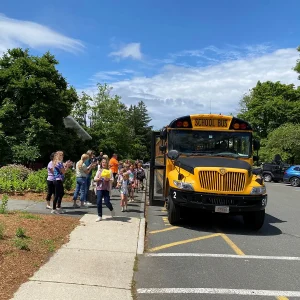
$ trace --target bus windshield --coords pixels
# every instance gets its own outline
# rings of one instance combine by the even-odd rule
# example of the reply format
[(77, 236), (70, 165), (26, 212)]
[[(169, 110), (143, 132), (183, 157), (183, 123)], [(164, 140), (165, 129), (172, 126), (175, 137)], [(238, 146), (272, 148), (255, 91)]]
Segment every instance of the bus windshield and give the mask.
[(218, 156), (247, 157), (251, 157), (251, 146), (252, 134), (248, 132), (237, 132), (207, 131), (185, 130), (171, 130), (169, 134), (168, 145), (168, 150), (176, 150), (183, 154), (190, 155), (209, 155)]

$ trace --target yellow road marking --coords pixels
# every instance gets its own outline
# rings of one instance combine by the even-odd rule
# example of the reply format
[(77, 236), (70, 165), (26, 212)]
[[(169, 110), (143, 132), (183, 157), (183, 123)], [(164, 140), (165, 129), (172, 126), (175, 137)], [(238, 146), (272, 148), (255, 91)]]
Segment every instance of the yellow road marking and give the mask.
[(245, 255), (245, 254), (231, 239), (226, 235), (222, 233), (220, 233), (220, 235), (225, 241), (234, 251), (237, 255)]
[(289, 300), (287, 297), (283, 296), (277, 296), (276, 299), (279, 300)]
[(178, 228), (180, 227), (174, 226), (172, 227), (171, 227), (159, 230), (150, 231), (149, 233), (152, 234), (163, 232), (173, 230)]
[(222, 235), (219, 233), (215, 233), (217, 234), (213, 234), (199, 237), (185, 240), (180, 241), (167, 244), (152, 248), (151, 248), (147, 251), (152, 252), (168, 248), (173, 247), (179, 245), (185, 244), (202, 240), (211, 238)]

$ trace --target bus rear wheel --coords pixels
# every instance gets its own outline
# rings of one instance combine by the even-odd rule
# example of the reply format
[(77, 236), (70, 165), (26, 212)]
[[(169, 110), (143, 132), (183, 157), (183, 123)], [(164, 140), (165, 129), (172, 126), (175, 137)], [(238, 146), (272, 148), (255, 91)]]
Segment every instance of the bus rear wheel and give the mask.
[(169, 195), (168, 202), (168, 220), (171, 225), (173, 225), (177, 224), (180, 220), (180, 207), (175, 204), (170, 196)]
[(263, 226), (265, 218), (265, 210), (259, 210), (261, 211), (249, 212), (244, 214), (243, 216), (244, 224), (249, 228), (253, 230), (258, 230)]

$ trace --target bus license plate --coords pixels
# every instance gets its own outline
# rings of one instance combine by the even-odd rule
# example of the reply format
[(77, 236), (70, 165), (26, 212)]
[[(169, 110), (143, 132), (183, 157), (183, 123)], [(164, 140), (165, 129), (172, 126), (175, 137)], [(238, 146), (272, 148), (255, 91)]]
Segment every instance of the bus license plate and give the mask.
[(229, 207), (227, 206), (216, 206), (215, 208), (215, 212), (222, 213), (229, 213)]

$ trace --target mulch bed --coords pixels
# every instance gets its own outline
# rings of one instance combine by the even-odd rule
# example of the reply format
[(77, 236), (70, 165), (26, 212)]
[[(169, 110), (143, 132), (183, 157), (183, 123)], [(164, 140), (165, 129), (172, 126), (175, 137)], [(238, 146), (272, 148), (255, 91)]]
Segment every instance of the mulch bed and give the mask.
[[(4, 227), (4, 235), (1, 239), (1, 233), (0, 237), (0, 299), (5, 300), (10, 299), (22, 283), (26, 282), (44, 263), (46, 263), (53, 253), (68, 241), (70, 232), (80, 223), (79, 219), (65, 216), (59, 216), (32, 214), (21, 212), (10, 212), (7, 214), (0, 214), (0, 226)], [(18, 227), (22, 227), (25, 232), (25, 237), (21, 238), (16, 238), (16, 231)], [(28, 245), (29, 250), (20, 250), (15, 243), (16, 239), (20, 242)]]
[[(27, 192), (23, 193), (7, 193), (7, 194), (9, 197), (9, 199), (20, 200), (25, 200), (44, 201), (46, 202), (46, 193), (38, 193), (30, 192)], [(65, 191), (65, 194), (63, 198), (63, 202), (72, 202), (73, 200), (73, 192), (69, 192)], [(3, 196), (4, 195), (0, 193), (0, 201), (2, 198)], [(51, 200), (53, 200), (53, 195), (52, 198)]]

